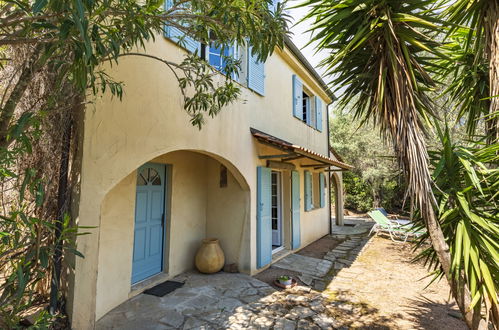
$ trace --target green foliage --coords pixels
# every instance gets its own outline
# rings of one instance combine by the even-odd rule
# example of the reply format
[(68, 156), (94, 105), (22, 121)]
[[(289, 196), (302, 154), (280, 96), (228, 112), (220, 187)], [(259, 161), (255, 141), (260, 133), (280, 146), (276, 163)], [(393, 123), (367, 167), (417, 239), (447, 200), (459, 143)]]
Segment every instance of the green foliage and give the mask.
[[(22, 314), (35, 304), (42, 303), (50, 283), (49, 279), (54, 270), (53, 258), (58, 241), (64, 241), (65, 258), (72, 255), (83, 257), (74, 247), (74, 240), (80, 229), (71, 225), (68, 216), (64, 220), (62, 234), (58, 237), (56, 228), (59, 210), (46, 213), (40, 211), (42, 204), (47, 203), (46, 187), (51, 184), (52, 192), (57, 189), (55, 184), (46, 181), (44, 164), (30, 164), (27, 169), (20, 165), (32, 156), (33, 147), (48, 129), (57, 130), (57, 126), (39, 125), (43, 115), (61, 112), (72, 119), (77, 118), (85, 102), (91, 102), (96, 94), (108, 92), (121, 99), (125, 87), (108, 74), (105, 69), (118, 64), (123, 56), (142, 56), (165, 64), (175, 76), (183, 96), (184, 108), (191, 118), (191, 123), (201, 128), (205, 116), (215, 116), (223, 108), (238, 98), (241, 89), (231, 78), (237, 76), (240, 64), (237, 59), (228, 61), (225, 72), (218, 72), (196, 54), (188, 54), (179, 63), (160, 57), (145, 53), (146, 45), (163, 35), (165, 24), (176, 27), (202, 43), (219, 45), (250, 44), (254, 55), (263, 61), (283, 44), (283, 38), (287, 31), (287, 16), (280, 4), (276, 11), (270, 9), (272, 0), (210, 0), (172, 1), (173, 6), (165, 11), (163, 0), (8, 0), (0, 2), (0, 52), (2, 75), (10, 75), (1, 87), (3, 96), (0, 106), (0, 185), (3, 189), (1, 202), (0, 229), (0, 327), (16, 327)], [(42, 313), (37, 321), (38, 327), (47, 327), (52, 318), (46, 313)], [(43, 93), (32, 95), (37, 84), (43, 85)], [(29, 97), (36, 99), (34, 108), (27, 107)], [(44, 148), (55, 147), (46, 142)]]
[[(467, 325), (471, 328), (485, 328), (489, 315), (482, 315), (481, 310), (492, 311), (492, 324), (499, 324), (497, 302), (497, 237), (497, 187), (499, 97), (497, 25), (499, 21), (499, 2), (495, 0), (414, 0), (408, 1), (378, 0), (306, 0), (301, 6), (311, 6), (307, 19), (312, 19), (314, 35), (310, 43), (318, 43), (318, 49), (327, 51), (330, 55), (321, 63), (333, 80), (332, 85), (340, 94), (339, 107), (349, 109), (364, 123), (372, 122), (391, 144), (407, 184), (407, 193), (420, 213), (421, 226), (426, 225), (433, 246), (425, 251), (433, 266), (445, 273)], [(435, 114), (435, 102), (429, 97), (439, 92), (438, 85), (448, 83), (443, 92), (444, 111), (458, 107), (458, 126), (466, 126), (470, 135), (482, 121), (486, 123), (487, 147), (477, 144), (474, 149), (450, 144), (450, 133), (440, 134), (442, 148), (437, 155), (432, 153), (435, 169), (434, 175), (430, 173), (426, 134)], [(441, 40), (450, 42), (442, 47)], [(435, 210), (435, 198), (439, 204)]]
[[(465, 119), (467, 132), (469, 135), (473, 135), (477, 132), (480, 122), (486, 120), (490, 105), (489, 92), (489, 67), (487, 61), (482, 57), (477, 60), (473, 51), (465, 46), (469, 33), (469, 29), (462, 28), (456, 31), (451, 37), (451, 41), (447, 42), (444, 49), (449, 57), (438, 60), (439, 69), (436, 71), (440, 75), (439, 80), (449, 82), (442, 94), (449, 97), (455, 104), (459, 111), (456, 120), (459, 121)], [(459, 63), (459, 65), (454, 65), (454, 63)]]
[[(499, 19), (499, 2), (495, 0), (441, 0), (444, 9), (441, 13), (441, 17), (446, 20), (445, 26), (448, 30), (447, 35), (454, 40), (453, 50), (457, 52), (452, 55), (450, 60), (439, 64), (449, 67), (448, 72), (454, 74), (454, 80), (448, 89), (461, 107), (462, 118), (467, 114), (468, 120), (467, 127), (470, 135), (474, 134), (474, 130), (477, 120), (485, 121), (485, 127), (489, 144), (499, 143), (499, 81), (497, 74), (499, 63), (497, 57), (497, 31)], [(455, 67), (455, 59), (460, 64)]]
[[(45, 200), (45, 183), (34, 168), (29, 168), (21, 172), (14, 170), (12, 165), (22, 155), (31, 152), (31, 139), (39, 136), (39, 117), (30, 115), (21, 116), (16, 123), (14, 128), (24, 127), (23, 129), (14, 129), (12, 135), (13, 143), (10, 150), (0, 149), (0, 182), (11, 187), (6, 191), (4, 186), (2, 206), (8, 212), (0, 214), (0, 324), (9, 328), (17, 328), (23, 311), (41, 303), (38, 293), (41, 287), (47, 286), (52, 267), (56, 241), (54, 241), (57, 219), (45, 219), (35, 215), (34, 210), (41, 207)], [(82, 234), (77, 227), (70, 223), (70, 218), (66, 216), (63, 222), (61, 235), (59, 239), (64, 242), (63, 248), (66, 254), (82, 255), (75, 248), (75, 237)], [(45, 327), (55, 318), (46, 312), (41, 312), (36, 319), (36, 326)], [(26, 127), (32, 127), (29, 132)], [(9, 190), (17, 193), (8, 193)], [(9, 198), (13, 199), (6, 203)]]
[(372, 209), (374, 201), (372, 194), (372, 190), (370, 186), (367, 182), (363, 180), (361, 176), (354, 172), (350, 171), (343, 174), (344, 191), (346, 195), (345, 200), (345, 208), (355, 210), (359, 212), (366, 212)]
[(359, 123), (349, 114), (345, 114), (340, 111), (335, 111), (331, 122), (330, 131), (331, 145), (344, 159), (347, 163), (354, 166), (353, 170), (342, 173), (345, 193), (345, 208), (365, 212), (375, 207), (382, 206), (391, 212), (398, 212), (402, 209), (404, 198), (404, 185), (392, 150), (386, 146), (383, 140), (370, 124), (359, 128)]
[[(429, 64), (427, 60), (428, 53), (439, 54), (438, 44), (427, 35), (437, 30), (437, 19), (426, 12), (432, 1), (411, 0), (411, 1), (344, 0), (332, 2), (322, 0), (309, 0), (301, 4), (311, 6), (311, 10), (305, 19), (312, 19), (315, 33), (311, 42), (318, 42), (318, 48), (327, 49), (331, 54), (320, 63), (333, 79), (331, 85), (342, 94), (338, 104), (342, 107), (351, 106), (358, 118), (373, 119), (383, 128), (389, 125), (386, 120), (391, 108), (405, 103), (423, 113), (431, 109), (429, 100), (424, 93), (435, 85), (422, 64)], [(396, 88), (411, 93), (408, 95), (396, 94)], [(412, 98), (401, 102), (401, 98)]]
[[(482, 307), (486, 309), (486, 315), (492, 309), (498, 307), (499, 277), (499, 169), (487, 166), (487, 164), (499, 164), (499, 144), (483, 147), (477, 143), (474, 148), (460, 146), (452, 141), (448, 128), (443, 132), (439, 131), (441, 146), (439, 150), (431, 152), (431, 157), (435, 187), (434, 191), (438, 205), (438, 219), (449, 245), (452, 260), (451, 271), (452, 279), (457, 282), (459, 288), (466, 283), (471, 292), (472, 302), (470, 309), (474, 308), (479, 311)], [(427, 247), (417, 258), (425, 260), (428, 265), (434, 268), (436, 274), (440, 275), (441, 271), (437, 257), (433, 249)], [(418, 246), (428, 246), (429, 237), (427, 233), (418, 241)]]
[[(94, 93), (109, 91), (121, 98), (123, 92), (121, 84), (105, 73), (102, 68), (102, 63), (117, 64), (120, 57), (144, 48), (147, 43), (162, 35), (165, 23), (178, 28), (197, 40), (221, 46), (250, 43), (253, 51), (263, 61), (273, 52), (276, 46), (282, 46), (288, 19), (281, 4), (276, 11), (270, 9), (271, 0), (233, 1), (211, 0), (173, 1), (173, 6), (165, 11), (163, 1), (153, 0), (138, 1), (132, 0), (39, 0), (33, 4), (31, 0), (15, 1), (3, 1), (3, 9), (0, 19), (0, 30), (5, 37), (0, 40), (0, 45), (36, 45), (35, 70), (48, 65), (61, 81), (69, 80), (82, 92), (90, 89)], [(189, 56), (182, 64), (150, 56), (160, 60), (174, 72), (184, 95), (191, 93), (184, 98), (185, 108), (190, 115), (192, 124), (201, 127), (205, 112), (211, 116), (219, 112), (220, 108), (236, 100), (239, 95), (239, 90), (232, 80), (230, 74), (226, 74), (225, 86), (217, 87), (216, 72), (198, 56)], [(238, 71), (237, 65), (230, 63), (228, 72)], [(0, 51), (0, 55), (6, 55), (5, 51)], [(199, 69), (194, 75), (193, 69)], [(205, 97), (208, 92), (211, 98)]]

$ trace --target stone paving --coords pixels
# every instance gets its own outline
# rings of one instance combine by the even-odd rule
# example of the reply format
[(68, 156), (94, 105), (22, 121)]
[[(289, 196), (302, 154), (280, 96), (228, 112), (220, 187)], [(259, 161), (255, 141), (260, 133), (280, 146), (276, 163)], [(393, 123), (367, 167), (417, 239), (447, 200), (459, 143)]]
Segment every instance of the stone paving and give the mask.
[(277, 291), (266, 283), (244, 274), (220, 273), (209, 275), (190, 272), (178, 276), (173, 280), (185, 282), (184, 286), (162, 297), (141, 294), (122, 304), (107, 314), (97, 322), (96, 329), (272, 329), (332, 329), (338, 327), (335, 318), (335, 309), (355, 308), (330, 296), (331, 286), (323, 292), (334, 277), (335, 288), (346, 286), (362, 269), (358, 262), (352, 264), (368, 243), (368, 239), (362, 236), (352, 236), (339, 234), (345, 241), (327, 253), (323, 260), (294, 254), (286, 257), (272, 266), (299, 272), (301, 281), (308, 285), (282, 291)]
[(373, 222), (368, 219), (364, 218), (345, 216), (344, 222), (346, 226), (341, 226), (333, 225), (332, 230), (332, 235), (339, 239), (343, 239), (349, 237), (354, 237), (365, 236), (370, 230), (374, 224)]
[(221, 273), (206, 275), (194, 272), (189, 272), (178, 276), (173, 280), (185, 282), (184, 286), (162, 297), (141, 294), (118, 306), (99, 320), (96, 329), (186, 329), (203, 328), (208, 329), (223, 327), (238, 307), (257, 302), (266, 297), (273, 294), (275, 290), (265, 283), (243, 274)]
[(333, 266), (333, 262), (326, 260), (309, 257), (296, 254), (292, 254), (272, 265), (271, 267), (284, 269), (300, 273), (299, 278), (305, 284), (317, 290), (322, 291), (325, 287), (325, 280), (328, 276)]

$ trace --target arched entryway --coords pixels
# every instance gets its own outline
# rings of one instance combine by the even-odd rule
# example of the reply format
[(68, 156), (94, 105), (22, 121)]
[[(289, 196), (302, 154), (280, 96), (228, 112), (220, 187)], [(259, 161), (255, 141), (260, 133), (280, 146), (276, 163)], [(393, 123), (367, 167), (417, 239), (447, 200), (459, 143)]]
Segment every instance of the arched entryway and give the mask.
[(113, 308), (129, 298), (141, 283), (151, 281), (156, 278), (163, 280), (194, 268), (194, 258), (202, 240), (209, 237), (218, 238), (225, 255), (227, 264), (236, 264), (241, 272), (250, 269), (250, 242), (250, 189), (243, 176), (232, 163), (222, 157), (205, 151), (185, 150), (177, 150), (151, 159), (140, 166), (110, 190), (104, 199), (101, 210), (101, 222), (99, 242), (99, 271), (97, 285), (97, 319)]

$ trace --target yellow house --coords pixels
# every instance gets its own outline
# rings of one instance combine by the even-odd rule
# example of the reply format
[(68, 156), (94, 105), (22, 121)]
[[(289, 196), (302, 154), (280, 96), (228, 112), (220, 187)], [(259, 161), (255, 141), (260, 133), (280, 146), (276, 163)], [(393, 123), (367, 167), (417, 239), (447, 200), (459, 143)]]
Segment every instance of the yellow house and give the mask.
[[(104, 96), (87, 107), (84, 116), (79, 195), (74, 212), (79, 226), (92, 226), (91, 235), (78, 236), (77, 245), (86, 258), (77, 258), (68, 290), (68, 309), (74, 329), (92, 328), (96, 321), (113, 308), (145, 289), (194, 267), (194, 256), (204, 238), (214, 237), (219, 239), (228, 264), (236, 264), (240, 272), (252, 274), (262, 271), (278, 258), (303, 247), (329, 233), (331, 224), (329, 197), (329, 172), (349, 168), (329, 153), (327, 107), (333, 97), (319, 76), (290, 40), (286, 40), (284, 49), (279, 49), (264, 63), (257, 62), (243, 46), (238, 51), (244, 68), (240, 79), (242, 94), (239, 101), (226, 108), (199, 130), (191, 125), (183, 107), (181, 93), (174, 75), (160, 62), (140, 57), (124, 57), (117, 66), (109, 70), (114, 79), (125, 83), (123, 100)], [(147, 52), (152, 55), (180, 62), (187, 51), (168, 38), (159, 37), (147, 46)], [(217, 60), (217, 51), (191, 41), (186, 47), (205, 47), (204, 52)], [(337, 184), (341, 181), (341, 175), (336, 175)]]

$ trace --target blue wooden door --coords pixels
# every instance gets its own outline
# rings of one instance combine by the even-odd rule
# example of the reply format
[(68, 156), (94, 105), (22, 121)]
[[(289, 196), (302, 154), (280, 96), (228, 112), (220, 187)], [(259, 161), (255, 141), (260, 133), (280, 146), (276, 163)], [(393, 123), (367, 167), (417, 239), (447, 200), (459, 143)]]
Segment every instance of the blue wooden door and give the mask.
[(270, 168), (262, 167), (257, 167), (257, 267), (260, 268), (266, 266), (271, 262), (272, 254), (272, 235), (271, 212), (271, 172)]
[(164, 234), (165, 182), (166, 176), (165, 165), (161, 164), (147, 163), (138, 169), (137, 177), (135, 219), (134, 232), (134, 243), (132, 273), (132, 283), (135, 283), (161, 272), (163, 264), (163, 254)]
[(300, 228), (300, 179), (299, 172), (295, 171), (292, 171), (291, 180), (292, 191), (291, 192), (292, 201), (291, 205), (292, 213), (292, 249), (296, 249), (300, 247), (301, 242), (300, 237), (301, 237)]

